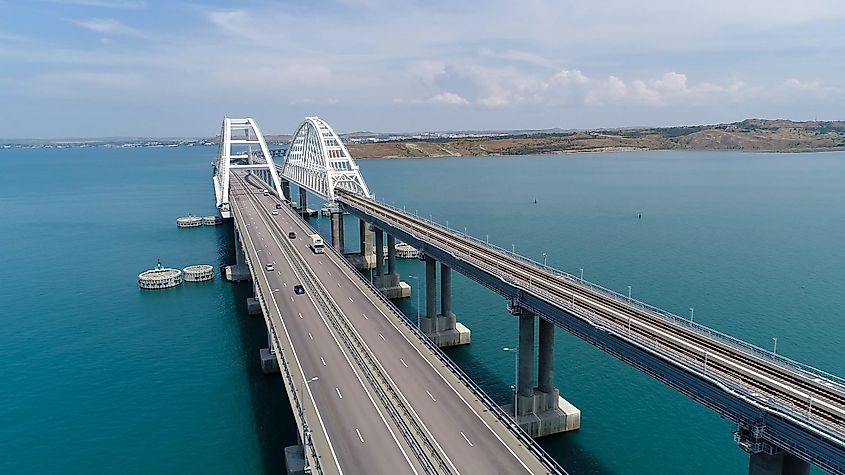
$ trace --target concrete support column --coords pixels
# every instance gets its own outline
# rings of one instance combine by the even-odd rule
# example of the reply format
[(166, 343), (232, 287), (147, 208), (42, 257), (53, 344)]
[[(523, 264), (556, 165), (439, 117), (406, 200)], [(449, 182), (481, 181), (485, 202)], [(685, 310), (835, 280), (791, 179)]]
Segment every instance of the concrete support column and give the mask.
[(451, 305), (451, 268), (442, 262), (440, 266), (441, 288), (441, 315), (448, 318), (454, 316)]
[(554, 379), (554, 369), (553, 365), (554, 357), (554, 325), (550, 322), (540, 317), (539, 324), (539, 343), (538, 366), (538, 389), (543, 392), (551, 394), (555, 392)]
[(387, 237), (387, 241), (388, 271), (388, 275), (396, 275), (396, 240), (394, 236), (388, 233)]
[(372, 235), (368, 228), (368, 223), (362, 219), (359, 219), (360, 252), (362, 256), (366, 257), (368, 255), (372, 254)]
[(426, 284), (426, 317), (432, 319), (436, 318), (436, 269), (436, 262), (431, 256), (426, 256), (426, 274), (425, 278)]
[(239, 230), (235, 229), (234, 238), (235, 243), (236, 265), (240, 266), (245, 264), (245, 258), (244, 253), (241, 242)]
[(332, 245), (339, 253), (344, 254), (344, 237), (343, 216), (342, 212), (331, 212), (332, 236)]
[[(534, 323), (535, 315), (523, 309), (521, 316), (519, 314), (519, 337), (518, 360), (518, 380), (517, 384), (518, 392), (518, 396), (529, 398), (533, 398), (534, 357)], [(525, 411), (518, 407), (520, 415)]]
[(810, 471), (810, 464), (790, 454), (784, 452), (771, 455), (763, 453), (750, 454), (749, 475), (808, 475)]
[(375, 270), (376, 268), (375, 276), (383, 276), (384, 256), (384, 238), (383, 231), (377, 228), (373, 228), (375, 235)]
[(299, 189), (299, 202), (298, 204), (300, 208), (300, 214), (304, 217), (307, 211), (307, 193), (306, 189), (300, 186)]
[(281, 181), (281, 185), (284, 196), (281, 198), (284, 200), (292, 201), (292, 197), (290, 193), (290, 182), (287, 180), (282, 179)]

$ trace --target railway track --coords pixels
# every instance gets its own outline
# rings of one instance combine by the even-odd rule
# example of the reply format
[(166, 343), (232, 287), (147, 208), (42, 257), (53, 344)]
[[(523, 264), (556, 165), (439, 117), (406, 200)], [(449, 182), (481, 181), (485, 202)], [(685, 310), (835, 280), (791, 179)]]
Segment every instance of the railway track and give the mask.
[(429, 241), (507, 281), (511, 280), (529, 292), (533, 292), (559, 308), (571, 307), (586, 312), (596, 322), (635, 339), (650, 342), (711, 375), (737, 382), (749, 389), (748, 395), (764, 404), (776, 401), (789, 407), (800, 416), (814, 421), (821, 420), (829, 430), (845, 435), (845, 391), (836, 383), (802, 370), (778, 365), (757, 355), (679, 324), (661, 315), (638, 307), (580, 284), (571, 276), (557, 274), (514, 257), (504, 251), (494, 249), (474, 240), (413, 217), (383, 204), (349, 193), (341, 193), (341, 200), (397, 224), (419, 239)]

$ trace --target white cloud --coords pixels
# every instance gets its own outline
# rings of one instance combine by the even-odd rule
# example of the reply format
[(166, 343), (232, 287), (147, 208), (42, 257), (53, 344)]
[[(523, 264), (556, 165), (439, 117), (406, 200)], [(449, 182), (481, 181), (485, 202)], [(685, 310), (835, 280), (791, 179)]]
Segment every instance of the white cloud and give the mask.
[(90, 31), (101, 34), (115, 36), (128, 36), (139, 37), (144, 35), (140, 30), (126, 25), (118, 20), (101, 18), (93, 18), (82, 20), (70, 20), (75, 24)]
[(443, 92), (434, 95), (428, 99), (428, 102), (436, 104), (451, 105), (469, 105), (469, 101), (465, 98), (455, 93), (451, 92)]

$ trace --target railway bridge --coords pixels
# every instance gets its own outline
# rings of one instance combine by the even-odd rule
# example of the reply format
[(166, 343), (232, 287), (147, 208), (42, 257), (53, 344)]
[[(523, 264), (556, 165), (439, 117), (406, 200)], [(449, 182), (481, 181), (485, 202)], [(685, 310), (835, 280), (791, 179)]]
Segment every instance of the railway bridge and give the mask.
[[(252, 119), (225, 119), (214, 177), (217, 205), (224, 217), (234, 217), (238, 262), (231, 274), (254, 280), (257, 304), (268, 326), (268, 349), (263, 352), (265, 364), (279, 366), (302, 433), (302, 453), (309, 466), (325, 471), (352, 471), (373, 460), (366, 439), (376, 437), (393, 450), (385, 466), (368, 467), (367, 472), (452, 473), (559, 473), (564, 471), (530, 439), (578, 427), (580, 413), (562, 398), (554, 380), (554, 330), (560, 327), (675, 389), (735, 423), (734, 441), (750, 455), (749, 474), (808, 474), (811, 463), (832, 473), (845, 474), (845, 380), (783, 357), (529, 259), (375, 199), (339, 138), (322, 119), (308, 117), (296, 131), (281, 164), (276, 165)], [(519, 329), (517, 381), (512, 405), (499, 408), (437, 348), (470, 342), (470, 331), (459, 323), (451, 308), (451, 272), (455, 270), (504, 297)], [(401, 295), (401, 283), (395, 268), (396, 238), (419, 249), (426, 260), (425, 287), (426, 315), (417, 324), (403, 317), (387, 298)], [(301, 237), (314, 232), (292, 209), (291, 181), (299, 187), (299, 209), (305, 210), (309, 192), (326, 201), (332, 214), (332, 246), (319, 255)], [(359, 218), (360, 251), (346, 254), (342, 213), (349, 213)], [(374, 267), (376, 277), (369, 284), (355, 270)], [(303, 283), (307, 295), (295, 295), (287, 288), (295, 282)], [(354, 397), (342, 393), (340, 384), (357, 389)], [(436, 309), (438, 264), (441, 306)], [(384, 266), (384, 234), (387, 239), (387, 270)]]

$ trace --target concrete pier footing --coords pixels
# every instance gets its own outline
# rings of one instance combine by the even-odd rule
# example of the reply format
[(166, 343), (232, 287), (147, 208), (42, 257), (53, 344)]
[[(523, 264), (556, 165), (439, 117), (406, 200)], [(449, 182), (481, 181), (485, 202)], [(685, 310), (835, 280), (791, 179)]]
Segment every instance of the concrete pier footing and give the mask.
[(284, 448), (286, 475), (304, 475), (311, 472), (310, 471), (306, 472), (306, 461), (304, 453), (304, 448), (301, 444)]
[(251, 274), (247, 265), (243, 264), (244, 265), (237, 265), (227, 266), (223, 268), (224, 277), (228, 280), (234, 282), (247, 282), (252, 280)]
[[(373, 285), (383, 293), (388, 299), (394, 299), (410, 297), (411, 293), (411, 287), (406, 283), (401, 281), (399, 275), (395, 269), (395, 240), (392, 236), (388, 235), (388, 273), (384, 274), (384, 234), (382, 230), (374, 227), (375, 243)], [(390, 250), (390, 243), (394, 243), (393, 253)]]
[(257, 298), (253, 297), (250, 297), (246, 299), (247, 301), (247, 311), (249, 315), (261, 315), (262, 312), (260, 304)]
[[(554, 324), (541, 318), (539, 324), (539, 350), (537, 360), (537, 387), (534, 386), (534, 351), (535, 315), (529, 311), (518, 307), (514, 307), (510, 310), (518, 317), (519, 339), (515, 401), (502, 407), (508, 413), (514, 415), (516, 421), (528, 434), (535, 438), (580, 429), (581, 411), (559, 395), (559, 391), (554, 385), (553, 369), (554, 351)], [(516, 412), (514, 412), (513, 403), (516, 403)]]
[(373, 245), (372, 234), (368, 223), (363, 220), (359, 220), (359, 253), (346, 253), (345, 256), (350, 263), (357, 269), (363, 271), (375, 268), (375, 256), (373, 250)]
[(261, 348), (259, 351), (261, 369), (263, 374), (272, 374), (280, 372), (279, 365), (275, 355), (269, 347), (267, 348)]
[(342, 212), (331, 212), (332, 245), (339, 253), (344, 254), (344, 235), (343, 216)]
[(441, 263), (440, 271), (441, 275), (441, 305), (440, 312), (437, 314), (436, 303), (437, 275), (436, 261), (427, 255), (426, 262), (425, 284), (426, 288), (426, 312), (425, 317), (421, 318), (420, 325), (421, 331), (436, 344), (440, 347), (463, 345), (471, 343), (471, 332), (469, 328), (457, 321), (451, 307), (451, 268)]
[(749, 471), (749, 475), (808, 475), (810, 472), (810, 464), (790, 454), (783, 452), (779, 452), (775, 454), (758, 453), (750, 455)]

